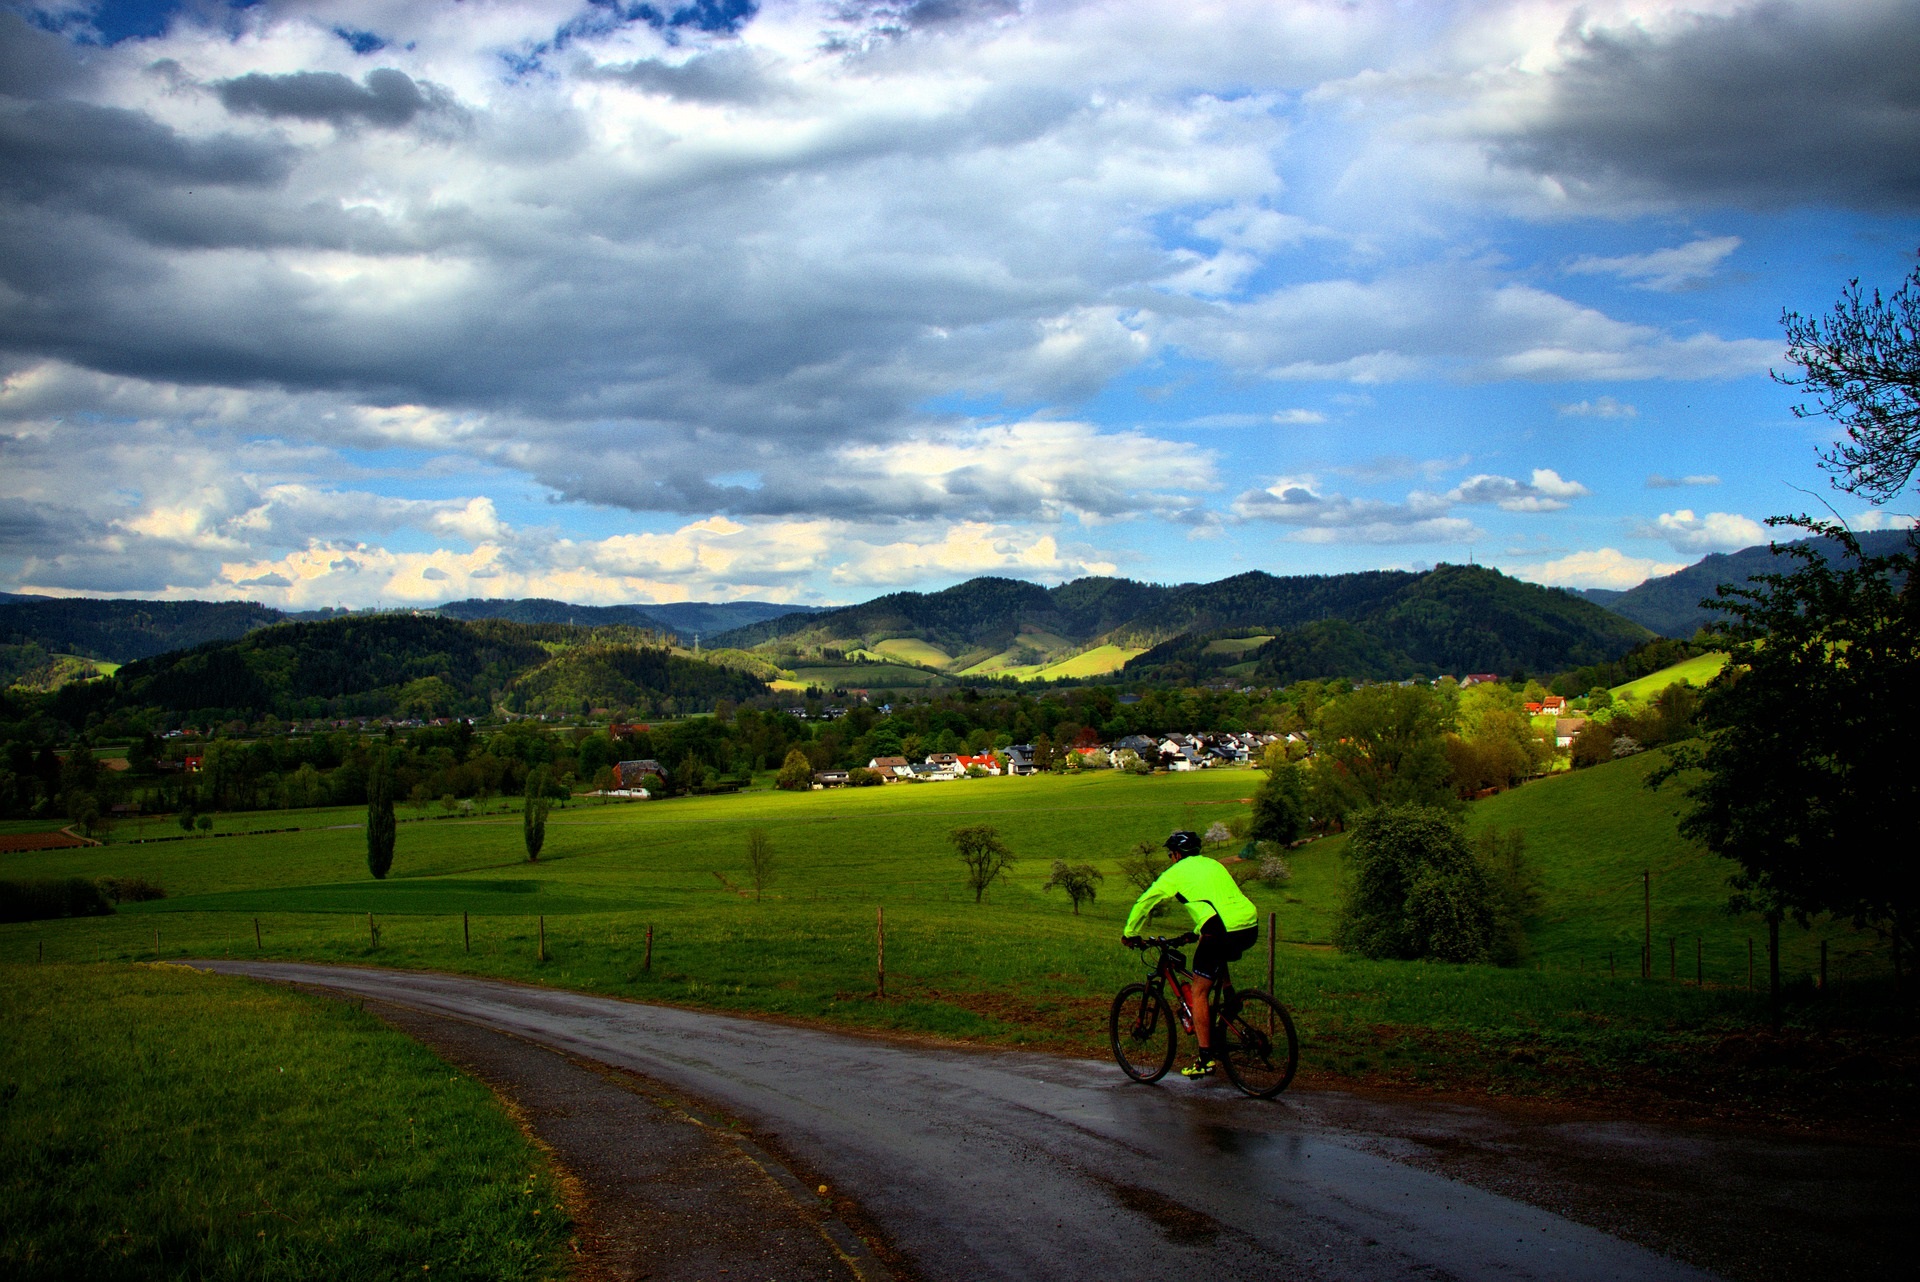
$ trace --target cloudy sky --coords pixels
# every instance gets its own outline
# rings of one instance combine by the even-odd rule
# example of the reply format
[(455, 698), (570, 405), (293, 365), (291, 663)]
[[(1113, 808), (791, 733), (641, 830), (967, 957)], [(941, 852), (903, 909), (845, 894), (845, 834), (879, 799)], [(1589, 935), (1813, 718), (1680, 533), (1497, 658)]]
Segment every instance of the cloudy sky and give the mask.
[(1544, 583), (1618, 587), (1766, 537), (1758, 519), (1827, 502), (1870, 527), (1907, 519), (1832, 490), (1815, 459), (1831, 427), (1794, 419), (1781, 368), (1780, 310), (1824, 310), (1848, 278), (1897, 286), (1920, 243), (1920, 0), (1738, 3), (1211, 0), (471, 0), (136, 4), (49, 0), (0, 10), (0, 589), (65, 594), (246, 598), (292, 607), (537, 595), (594, 603), (751, 598), (830, 603), (994, 573), (1052, 582), (1096, 572), (1167, 582), (1477, 560)]

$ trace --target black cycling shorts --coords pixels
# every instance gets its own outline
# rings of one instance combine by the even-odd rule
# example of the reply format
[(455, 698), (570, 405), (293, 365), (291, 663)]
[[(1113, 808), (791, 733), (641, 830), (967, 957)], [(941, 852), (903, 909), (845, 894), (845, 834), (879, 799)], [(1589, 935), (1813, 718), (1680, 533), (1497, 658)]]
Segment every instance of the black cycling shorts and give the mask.
[(1258, 939), (1258, 925), (1231, 931), (1224, 930), (1220, 918), (1213, 915), (1199, 929), (1200, 938), (1194, 953), (1191, 969), (1194, 974), (1218, 983), (1226, 976), (1228, 963), (1239, 959)]

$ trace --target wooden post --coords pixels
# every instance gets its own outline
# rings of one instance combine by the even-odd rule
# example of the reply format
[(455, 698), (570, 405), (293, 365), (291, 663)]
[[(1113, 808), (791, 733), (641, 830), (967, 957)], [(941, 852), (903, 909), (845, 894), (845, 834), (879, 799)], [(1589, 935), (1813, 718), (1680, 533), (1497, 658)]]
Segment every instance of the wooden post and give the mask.
[(1822, 939), (1820, 943), (1820, 958), (1819, 989), (1824, 993), (1827, 987), (1828, 965), (1828, 940)]
[(465, 952), (470, 954), (471, 949), (470, 942), (470, 926), (469, 913), (463, 909), (463, 948)]
[(645, 944), (645, 950), (642, 971), (650, 971), (654, 932), (653, 928), (650, 924), (646, 929)]
[(1642, 980), (1649, 980), (1651, 976), (1651, 916), (1650, 893), (1650, 870), (1643, 870), (1643, 897), (1644, 915), (1642, 961)]
[(1770, 1022), (1774, 1032), (1778, 1031), (1781, 1020), (1781, 1000), (1779, 944), (1779, 922), (1777, 916), (1771, 916), (1768, 921), (1769, 939)]
[(38, 961), (44, 963), (44, 939), (38, 942)]
[(256, 951), (261, 951), (263, 946), (261, 936), (261, 930), (259, 920), (256, 916), (253, 920), (254, 929), (256, 937)]
[(374, 924), (373, 914), (369, 911), (367, 915), (370, 943), (370, 948), (377, 949), (377, 931)]
[(1272, 996), (1275, 988), (1275, 954), (1277, 938), (1277, 912), (1269, 911), (1269, 941), (1266, 991)]
[(544, 941), (544, 916), (540, 914), (537, 918), (538, 928), (538, 960), (543, 964), (547, 959)]
[(154, 932), (154, 952), (157, 960), (160, 955), (160, 929), (156, 926)]
[(877, 949), (877, 991), (880, 998), (885, 999), (884, 930), (884, 907), (880, 905), (877, 909), (877, 931), (876, 935)]

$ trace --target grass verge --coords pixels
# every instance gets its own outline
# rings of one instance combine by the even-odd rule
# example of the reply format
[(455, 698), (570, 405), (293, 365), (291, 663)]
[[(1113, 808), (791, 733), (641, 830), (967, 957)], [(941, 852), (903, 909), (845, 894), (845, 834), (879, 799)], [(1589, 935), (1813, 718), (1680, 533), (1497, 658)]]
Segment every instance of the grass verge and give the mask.
[(390, 1279), (394, 1277), (540, 1279), (562, 1276), (568, 1222), (547, 1164), (482, 1086), (352, 1006), (176, 966), (0, 966), (0, 1177), (0, 1272), (11, 1279)]

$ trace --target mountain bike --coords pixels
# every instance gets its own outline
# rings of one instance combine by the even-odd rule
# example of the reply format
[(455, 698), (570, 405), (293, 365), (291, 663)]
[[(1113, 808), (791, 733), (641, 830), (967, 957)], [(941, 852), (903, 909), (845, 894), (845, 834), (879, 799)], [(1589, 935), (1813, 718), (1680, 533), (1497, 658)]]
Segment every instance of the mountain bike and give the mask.
[[(1174, 1062), (1181, 1027), (1192, 1033), (1191, 976), (1182, 946), (1199, 938), (1190, 933), (1175, 937), (1144, 937), (1137, 942), (1143, 950), (1158, 950), (1148, 979), (1124, 986), (1113, 1000), (1109, 1019), (1110, 1043), (1117, 1063), (1131, 1079), (1149, 1084), (1166, 1074)], [(1224, 973), (1209, 1002), (1213, 1019), (1211, 1047), (1232, 1082), (1246, 1094), (1268, 1099), (1287, 1089), (1298, 1065), (1298, 1037), (1289, 1013), (1271, 994), (1260, 990), (1236, 991)], [(1168, 997), (1169, 987), (1178, 1005), (1178, 1024)]]

